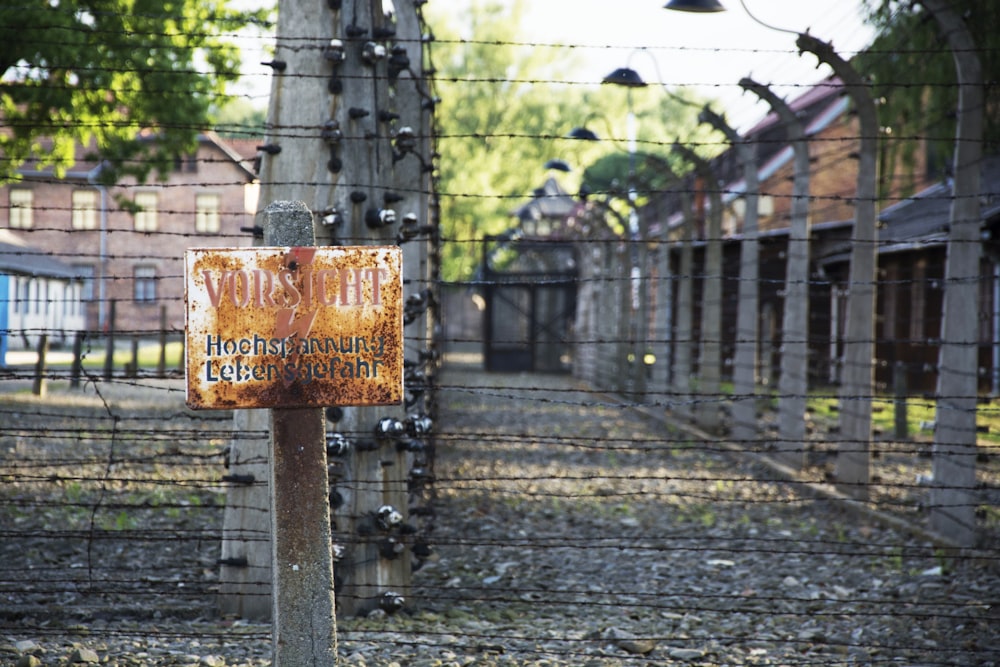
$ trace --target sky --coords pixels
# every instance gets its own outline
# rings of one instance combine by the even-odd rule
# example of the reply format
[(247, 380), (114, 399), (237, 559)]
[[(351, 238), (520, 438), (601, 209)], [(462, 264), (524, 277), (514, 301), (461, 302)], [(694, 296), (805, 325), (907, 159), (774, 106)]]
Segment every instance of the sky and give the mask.
[[(817, 69), (817, 59), (809, 53), (800, 56), (795, 45), (795, 35), (767, 28), (752, 20), (738, 0), (720, 0), (728, 10), (720, 13), (698, 14), (664, 10), (665, 0), (541, 0), (531, 3), (525, 27), (527, 41), (573, 45), (579, 65), (573, 80), (598, 82), (617, 67), (630, 66), (650, 85), (658, 82), (669, 87), (692, 86), (707, 97), (720, 100), (720, 108), (737, 128), (749, 126), (766, 113), (767, 107), (737, 85), (745, 75), (770, 86), (786, 97), (830, 73), (827, 68)], [(832, 43), (839, 54), (847, 59), (870, 43), (873, 31), (862, 21), (863, 0), (744, 0), (747, 7), (758, 19), (778, 29), (805, 32)], [(778, 84), (793, 84), (797, 87), (782, 87)]]
[[(739, 79), (748, 75), (788, 98), (802, 92), (802, 86), (817, 82), (830, 72), (827, 68), (817, 69), (817, 61), (811, 54), (799, 55), (795, 45), (795, 35), (764, 27), (752, 19), (737, 0), (721, 0), (728, 11), (709, 14), (693, 14), (663, 9), (666, 0), (529, 0), (522, 42), (563, 46), (552, 50), (554, 59), (562, 52), (572, 55), (568, 81), (598, 83), (616, 67), (631, 66), (650, 84), (661, 83), (668, 87), (691, 86), (704, 96), (719, 101), (717, 107), (738, 130), (747, 128), (767, 113), (767, 106), (738, 86)], [(873, 33), (862, 21), (863, 0), (744, 0), (747, 8), (763, 23), (786, 30), (809, 33), (833, 44), (839, 54), (847, 59), (869, 44)], [(258, 63), (262, 58), (250, 48), (244, 69), (251, 99), (257, 104), (266, 104), (269, 76)], [(470, 0), (432, 0), (438, 9), (459, 13), (468, 11)], [(277, 0), (234, 0), (237, 6), (271, 5)], [(250, 40), (244, 47), (260, 46), (260, 40)]]

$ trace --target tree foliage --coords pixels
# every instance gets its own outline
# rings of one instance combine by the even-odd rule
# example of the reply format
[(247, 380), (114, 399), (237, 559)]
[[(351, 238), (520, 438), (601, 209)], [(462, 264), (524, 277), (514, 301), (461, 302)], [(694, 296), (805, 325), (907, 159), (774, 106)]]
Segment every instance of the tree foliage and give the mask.
[[(568, 192), (576, 193), (584, 182), (596, 196), (619, 196), (629, 175), (626, 118), (629, 110), (628, 91), (613, 85), (562, 83), (577, 78), (567, 74), (574, 63), (573, 56), (524, 43), (522, 24), (527, 1), (471, 0), (469, 11), (462, 13), (449, 6), (447, 14), (435, 14), (435, 4), (427, 6), (435, 35), (431, 55), (440, 102), (436, 109), (443, 236), (443, 278), (454, 281), (471, 278), (479, 263), (482, 237), (507, 231), (517, 222), (511, 215), (549, 177), (555, 177)], [(707, 137), (709, 132), (697, 129), (697, 107), (682, 105), (654, 85), (632, 91), (632, 108), (638, 120), (638, 151), (666, 156), (675, 138)], [(567, 138), (573, 128), (585, 126), (599, 136), (598, 142)], [(557, 157), (571, 166), (572, 172), (546, 172), (545, 163)], [(659, 182), (648, 174), (637, 174), (637, 183)]]
[[(880, 124), (886, 129), (886, 141), (882, 142), (882, 174), (904, 174), (902, 182), (884, 184), (883, 192), (891, 188), (909, 195), (925, 176), (943, 175), (947, 171), (953, 152), (958, 91), (955, 64), (938, 24), (920, 4), (890, 0), (866, 0), (869, 22), (878, 29), (878, 35), (869, 48), (855, 59), (854, 66), (872, 80), (876, 97), (879, 101)], [(976, 44), (984, 78), (984, 154), (997, 153), (1000, 148), (1000, 3), (977, 0), (952, 0), (952, 6), (959, 15), (963, 16)]]
[(115, 173), (129, 172), (145, 178), (153, 169), (164, 172), (174, 156), (194, 149), (198, 132), (208, 124), (210, 109), (227, 84), (238, 76), (238, 50), (229, 36), (250, 24), (264, 21), (262, 12), (240, 12), (228, 9), (224, 0), (26, 0), (0, 5), (0, 111), (5, 129), (0, 135), (0, 180), (9, 178), (29, 159), (39, 168), (53, 167), (58, 173), (72, 163), (76, 145), (95, 146), (111, 167), (102, 178), (115, 179)]

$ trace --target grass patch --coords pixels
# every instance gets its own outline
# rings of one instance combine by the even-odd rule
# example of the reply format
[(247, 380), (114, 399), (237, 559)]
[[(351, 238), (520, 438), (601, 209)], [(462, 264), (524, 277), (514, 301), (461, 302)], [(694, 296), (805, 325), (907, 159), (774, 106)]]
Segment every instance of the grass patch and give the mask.
[[(922, 434), (929, 435), (933, 432), (921, 427), (935, 421), (936, 405), (935, 400), (919, 397), (909, 397), (905, 406), (908, 433), (912, 436)], [(979, 442), (992, 445), (1000, 445), (1000, 400), (992, 400), (981, 404), (977, 408), (976, 423), (980, 431), (978, 437)], [(894, 398), (880, 397), (872, 401), (872, 419), (873, 427), (887, 433), (894, 433), (896, 404)], [(813, 416), (821, 420), (837, 421), (839, 417), (839, 398), (828, 393), (812, 395), (808, 401), (808, 409)]]

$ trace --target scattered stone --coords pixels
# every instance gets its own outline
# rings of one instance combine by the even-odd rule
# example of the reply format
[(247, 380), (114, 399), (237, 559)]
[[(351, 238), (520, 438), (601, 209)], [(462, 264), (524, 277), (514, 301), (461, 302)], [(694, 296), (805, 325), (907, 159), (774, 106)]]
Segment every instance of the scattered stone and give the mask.
[(617, 647), (631, 654), (644, 655), (653, 651), (656, 647), (656, 641), (642, 638), (632, 633), (616, 628), (610, 628), (603, 633), (604, 639), (608, 640)]
[(43, 663), (37, 656), (29, 654), (24, 654), (19, 657), (15, 664), (15, 667), (41, 667)]
[(70, 663), (90, 663), (95, 664), (100, 662), (100, 658), (96, 652), (86, 647), (79, 647), (74, 649), (70, 656)]
[(39, 652), (40, 646), (32, 640), (21, 640), (14, 643), (14, 647), (17, 652), (24, 654), (33, 654)]
[(678, 648), (674, 648), (667, 651), (670, 658), (678, 660), (693, 661), (701, 658), (705, 655), (704, 651), (698, 649)]

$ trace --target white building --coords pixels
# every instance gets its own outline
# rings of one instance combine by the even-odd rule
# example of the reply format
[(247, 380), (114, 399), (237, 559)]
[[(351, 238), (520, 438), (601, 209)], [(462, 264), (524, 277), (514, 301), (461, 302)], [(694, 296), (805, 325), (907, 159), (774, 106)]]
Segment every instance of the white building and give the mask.
[(85, 283), (73, 268), (41, 250), (31, 247), (21, 238), (6, 230), (0, 229), (0, 365), (4, 359), (8, 348), (26, 348), (36, 346), (41, 334), (48, 334), (50, 343), (57, 345), (71, 342), (76, 332), (85, 329), (85, 318), (83, 302)]

